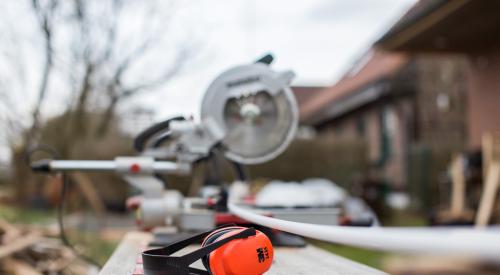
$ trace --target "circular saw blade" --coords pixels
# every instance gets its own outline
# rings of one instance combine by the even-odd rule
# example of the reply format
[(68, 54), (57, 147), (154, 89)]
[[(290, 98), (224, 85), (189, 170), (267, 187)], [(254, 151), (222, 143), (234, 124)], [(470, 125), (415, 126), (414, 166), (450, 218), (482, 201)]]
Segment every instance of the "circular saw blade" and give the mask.
[[(215, 119), (224, 130), (225, 134), (221, 142), (226, 158), (244, 164), (256, 164), (268, 161), (276, 157), (288, 146), (294, 135), (297, 127), (298, 113), (295, 99), (289, 87), (277, 79), (277, 73), (273, 72), (266, 66), (258, 64), (238, 67), (223, 74), (213, 82), (205, 96), (202, 107), (202, 119), (210, 116)], [(227, 83), (238, 83), (237, 80), (245, 84), (234, 86)]]

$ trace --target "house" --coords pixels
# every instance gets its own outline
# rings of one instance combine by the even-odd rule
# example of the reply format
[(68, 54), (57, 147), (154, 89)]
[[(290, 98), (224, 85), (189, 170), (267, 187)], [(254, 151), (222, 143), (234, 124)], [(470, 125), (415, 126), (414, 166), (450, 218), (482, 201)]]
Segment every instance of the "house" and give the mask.
[(467, 101), (466, 128), (466, 136), (468, 148), (473, 149), (479, 148), (483, 134), (487, 132), (500, 132), (500, 124), (498, 120), (500, 116), (500, 26), (500, 1), (485, 1), (457, 0), (451, 1), (439, 0), (429, 1), (419, 1), (405, 16), (403, 16), (375, 45), (387, 51), (410, 54), (460, 54), (466, 57)]
[(439, 174), (445, 171), (452, 154), (462, 151), (479, 149), (484, 133), (500, 131), (500, 37), (497, 33), (500, 29), (500, 1), (444, 0), (423, 0), (416, 4), (390, 29), (372, 47), (336, 84), (319, 92), (300, 107), (302, 124), (314, 126), (320, 136), (331, 138), (363, 138), (369, 148), (367, 157), (381, 180), (417, 193), (422, 203), (428, 206), (434, 203), (439, 190)]
[(464, 142), (464, 112), (466, 84), (463, 79), (463, 60), (458, 57), (446, 57), (430, 55), (417, 57), (404, 54), (383, 52), (377, 49), (371, 49), (358, 60), (336, 84), (323, 90), (299, 107), (302, 125), (312, 125), (317, 131), (319, 136), (330, 138), (364, 139), (368, 148), (367, 157), (381, 180), (397, 188), (404, 188), (410, 180), (412, 155), (418, 146), (433, 149), (462, 150)]
[(320, 86), (303, 86), (295, 85), (291, 87), (298, 105), (301, 106), (305, 104), (306, 102), (312, 98), (317, 95), (317, 93), (322, 91), (326, 87)]

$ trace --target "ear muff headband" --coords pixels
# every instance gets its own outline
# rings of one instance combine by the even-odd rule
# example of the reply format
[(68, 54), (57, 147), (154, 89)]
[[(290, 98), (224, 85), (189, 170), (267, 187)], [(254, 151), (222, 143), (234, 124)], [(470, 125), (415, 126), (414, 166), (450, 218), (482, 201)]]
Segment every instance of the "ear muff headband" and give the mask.
[(220, 236), (220, 234), (218, 233), (225, 232), (235, 229), (246, 229), (245, 227), (237, 226), (226, 226), (228, 227), (223, 227), (216, 229), (210, 233), (208, 235), (203, 241), (202, 244), (202, 246), (204, 246), (212, 242), (215, 240), (214, 235)]
[(146, 275), (196, 275), (198, 274), (209, 275), (210, 273), (204, 270), (189, 267), (191, 264), (233, 240), (240, 239), (244, 239), (256, 235), (256, 230), (253, 228), (247, 228), (238, 233), (223, 239), (207, 244), (201, 248), (190, 253), (180, 256), (172, 256), (170, 255), (186, 247), (191, 244), (201, 240), (214, 232), (209, 231), (195, 235), (162, 248), (144, 251), (142, 254), (144, 271)]

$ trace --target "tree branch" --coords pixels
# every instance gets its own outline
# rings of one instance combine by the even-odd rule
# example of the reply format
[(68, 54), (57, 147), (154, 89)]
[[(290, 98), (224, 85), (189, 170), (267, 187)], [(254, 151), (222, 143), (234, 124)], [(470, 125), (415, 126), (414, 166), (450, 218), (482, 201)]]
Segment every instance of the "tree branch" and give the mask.
[(39, 88), (37, 100), (32, 113), (32, 117), (33, 121), (25, 141), (27, 144), (31, 143), (39, 127), (39, 119), (41, 108), (47, 92), (49, 79), (52, 71), (53, 63), (52, 34), (52, 27), (51, 16), (56, 8), (57, 6), (57, 1), (53, 0), (48, 8), (45, 11), (39, 4), (38, 0), (32, 0), (32, 7), (38, 19), (45, 43), (44, 47), (45, 61), (44, 67), (42, 71), (42, 79)]

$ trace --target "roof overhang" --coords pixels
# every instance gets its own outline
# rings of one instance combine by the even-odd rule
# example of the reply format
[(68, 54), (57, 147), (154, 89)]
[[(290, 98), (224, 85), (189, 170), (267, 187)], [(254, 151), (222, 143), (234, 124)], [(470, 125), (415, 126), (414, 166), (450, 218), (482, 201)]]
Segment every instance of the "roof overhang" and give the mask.
[(347, 95), (337, 100), (332, 104), (318, 112), (304, 121), (303, 124), (312, 125), (318, 125), (328, 121), (333, 120), (343, 115), (365, 106), (382, 98), (390, 93), (390, 83), (385, 78), (370, 84), (353, 93)]
[(422, 1), (416, 5), (414, 11), (410, 10), (395, 26), (376, 42), (377, 46), (386, 50), (412, 52), (446, 52), (469, 53), (489, 51), (500, 48), (500, 1), (478, 0), (436, 0), (432, 1)]

